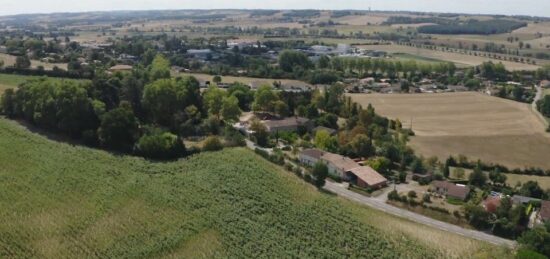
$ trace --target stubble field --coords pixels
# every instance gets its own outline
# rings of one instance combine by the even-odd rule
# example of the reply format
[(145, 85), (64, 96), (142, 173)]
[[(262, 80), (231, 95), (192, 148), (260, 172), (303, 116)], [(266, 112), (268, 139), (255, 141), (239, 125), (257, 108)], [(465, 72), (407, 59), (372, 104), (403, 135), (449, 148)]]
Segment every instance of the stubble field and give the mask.
[(437, 50), (433, 50), (392, 44), (390, 45), (371, 45), (357, 46), (360, 48), (374, 50), (385, 51), (389, 53), (404, 53), (433, 59), (437, 59), (458, 64), (458, 65), (477, 66), (487, 61), (491, 61), (495, 63), (502, 63), (507, 69), (512, 71), (523, 70), (535, 70), (539, 68), (539, 66), (535, 65), (506, 61), (478, 56), (468, 55), (452, 52), (445, 52)]
[(444, 159), (450, 155), (457, 155), (462, 154), (472, 159), (481, 159), (487, 162), (498, 163), (513, 168), (538, 167), (550, 170), (550, 137), (545, 131), (544, 125), (531, 109), (529, 105), (489, 96), (478, 93), (462, 93), (430, 94), (405, 95), (359, 94), (351, 95), (354, 101), (366, 106), (371, 103), (379, 113), (387, 117), (400, 119), (405, 127), (409, 128), (411, 123), (416, 136), (411, 138), (411, 144), (417, 153), (426, 156), (434, 156)]

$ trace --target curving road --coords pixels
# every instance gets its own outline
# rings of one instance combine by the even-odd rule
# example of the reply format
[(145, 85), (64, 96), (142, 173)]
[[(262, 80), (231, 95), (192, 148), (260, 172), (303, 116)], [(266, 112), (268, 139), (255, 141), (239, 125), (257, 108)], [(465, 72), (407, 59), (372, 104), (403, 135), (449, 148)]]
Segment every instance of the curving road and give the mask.
[(452, 224), (440, 221), (406, 210), (392, 206), (379, 199), (371, 198), (354, 192), (347, 189), (345, 185), (328, 181), (323, 188), (340, 196), (360, 203), (396, 216), (404, 218), (432, 227), (445, 231), (494, 244), (500, 246), (504, 246), (512, 248), (516, 246), (516, 242), (514, 241), (502, 238), (482, 232), (463, 228)]

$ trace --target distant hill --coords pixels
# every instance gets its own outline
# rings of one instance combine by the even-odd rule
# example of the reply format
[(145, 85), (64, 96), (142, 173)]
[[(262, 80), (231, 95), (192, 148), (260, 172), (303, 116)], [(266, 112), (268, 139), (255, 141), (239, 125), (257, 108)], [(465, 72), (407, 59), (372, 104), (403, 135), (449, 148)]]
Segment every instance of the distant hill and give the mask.
[(0, 258), (95, 258), (161, 257), (172, 258), (225, 258), (291, 257), (338, 258), (346, 257), (423, 258), (470, 257), (477, 253), (486, 254), (493, 248), (475, 241), (418, 225), (319, 192), (293, 175), (271, 164), (248, 150), (239, 148), (197, 155), (185, 160), (170, 162), (150, 162), (139, 158), (114, 155), (106, 152), (56, 142), (30, 132), (14, 122), (0, 118), (0, 216)]

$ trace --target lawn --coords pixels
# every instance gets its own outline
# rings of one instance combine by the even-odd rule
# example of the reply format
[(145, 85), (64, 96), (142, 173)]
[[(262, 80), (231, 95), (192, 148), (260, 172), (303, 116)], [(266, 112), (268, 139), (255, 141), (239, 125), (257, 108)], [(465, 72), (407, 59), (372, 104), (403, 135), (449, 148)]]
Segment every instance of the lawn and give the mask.
[(392, 54), (393, 58), (403, 61), (415, 61), (421, 63), (436, 64), (448, 62), (440, 59), (431, 58), (405, 53), (394, 53), (396, 54)]
[[(222, 83), (230, 83), (239, 82), (247, 85), (254, 82), (258, 82), (263, 84), (267, 84), (272, 86), (274, 82), (281, 82), (284, 84), (288, 84), (298, 86), (309, 86), (309, 84), (305, 82), (297, 80), (283, 79), (274, 79), (258, 78), (246, 77), (226, 76), (222, 76)], [(173, 73), (173, 76), (193, 76), (201, 81), (208, 81), (212, 82), (214, 76), (206, 74), (198, 73)]]
[[(0, 94), (7, 89), (11, 88), (15, 88), (21, 84), (28, 80), (42, 78), (39, 76), (28, 76), (24, 75), (8, 74), (0, 74)], [(67, 79), (50, 77), (49, 79), (54, 80), (60, 81), (63, 80), (70, 80), (81, 81), (79, 80), (71, 79)]]
[[(43, 66), (45, 70), (51, 70), (56, 66), (59, 68), (66, 70), (67, 68), (67, 63), (47, 63), (40, 61), (35, 60), (31, 60), (31, 68), (35, 68), (39, 66)], [(4, 66), (12, 66), (15, 64), (16, 60), (16, 56), (11, 55), (7, 54), (0, 54), (0, 60), (4, 60)]]
[[(530, 175), (510, 174), (506, 173), (507, 178), (506, 183), (510, 186), (514, 186), (519, 183), (522, 184), (528, 181), (533, 181), (538, 182), (539, 186), (545, 190), (550, 189), (550, 177), (538, 176)], [(473, 170), (460, 168), (451, 167), (450, 173), (450, 177), (454, 179), (460, 179), (467, 180), (469, 176)], [(488, 176), (489, 172), (484, 172)], [(458, 174), (463, 174), (460, 178)], [(464, 173), (457, 173), (461, 171)]]
[(445, 159), (450, 155), (465, 155), (471, 159), (481, 159), (487, 162), (499, 163), (511, 168), (538, 167), (550, 170), (550, 160), (548, 156), (550, 152), (550, 135), (545, 132), (545, 126), (533, 111), (530, 105), (472, 92), (463, 93), (427, 94), (351, 94), (352, 99), (365, 107), (370, 103), (374, 106), (378, 113), (391, 118), (398, 118), (406, 128), (412, 127), (416, 135), (411, 138), (411, 145), (419, 154), (427, 157), (436, 156), (441, 160)]
[(56, 142), (31, 132), (14, 122), (0, 118), (0, 237), (0, 258), (236, 258), (289, 257), (312, 258), (370, 257), (399, 258), (433, 258), (510, 257), (510, 253), (484, 243), (417, 224), (405, 219), (394, 217), (318, 191), (295, 176), (268, 162), (244, 148), (227, 149), (220, 152), (204, 153), (182, 160), (167, 162), (152, 162), (138, 158), (111, 154), (103, 151)]

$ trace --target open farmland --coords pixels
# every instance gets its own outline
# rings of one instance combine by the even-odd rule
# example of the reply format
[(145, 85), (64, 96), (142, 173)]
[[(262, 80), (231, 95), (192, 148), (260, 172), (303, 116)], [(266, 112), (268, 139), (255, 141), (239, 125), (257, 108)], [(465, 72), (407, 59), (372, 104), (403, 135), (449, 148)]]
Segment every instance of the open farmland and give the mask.
[[(40, 66), (44, 67), (45, 70), (51, 70), (56, 66), (61, 69), (67, 70), (67, 64), (65, 63), (47, 63), (40, 61), (35, 60), (31, 60), (31, 66), (32, 68), (36, 68)], [(12, 66), (15, 64), (16, 60), (16, 56), (14, 56), (6, 54), (0, 54), (0, 60), (4, 60), (4, 66)]]
[(445, 52), (437, 50), (432, 50), (421, 48), (392, 44), (390, 45), (367, 45), (359, 46), (359, 48), (374, 50), (385, 51), (389, 53), (405, 53), (417, 56), (420, 56), (433, 59), (437, 59), (455, 63), (459, 65), (476, 66), (488, 61), (497, 62), (501, 62), (509, 70), (515, 71), (520, 70), (535, 70), (539, 68), (539, 66), (535, 65), (506, 61), (484, 57), (463, 54), (452, 52)]
[(0, 224), (0, 258), (22, 257), (55, 258), (66, 257), (83, 258), (157, 257), (168, 258), (317, 257), (367, 257), (374, 254), (387, 258), (418, 258), (485, 257), (506, 258), (508, 253), (484, 243), (420, 225), (404, 219), (394, 217), (318, 191), (298, 178), (245, 149), (239, 148), (197, 155), (185, 160), (159, 163), (133, 157), (113, 155), (106, 152), (52, 141), (30, 132), (14, 122), (0, 118)]
[(487, 162), (499, 163), (512, 168), (521, 168), (534, 166), (550, 170), (550, 160), (548, 156), (550, 152), (550, 137), (545, 131), (544, 125), (531, 109), (530, 105), (488, 96), (478, 93), (461, 93), (404, 95), (358, 94), (351, 95), (353, 100), (365, 106), (371, 103), (380, 114), (401, 120), (405, 127), (410, 127), (411, 119), (416, 136), (412, 138), (411, 144), (419, 154), (426, 156), (436, 156), (443, 160), (450, 155), (457, 155), (462, 154), (474, 159), (481, 159)]
[[(7, 89), (11, 88), (15, 88), (21, 84), (28, 80), (41, 78), (43, 77), (37, 76), (30, 76), (11, 74), (0, 74), (0, 94), (4, 92)], [(50, 77), (47, 79), (57, 81), (65, 80), (84, 81), (86, 80), (82, 80), (70, 79), (56, 78)]]
[[(525, 183), (529, 181), (534, 181), (538, 183), (541, 188), (545, 190), (550, 189), (550, 177), (544, 176), (517, 174), (505, 173), (506, 177), (507, 177), (506, 182), (509, 186), (514, 186), (519, 183), (521, 184)], [(461, 168), (451, 167), (450, 174), (452, 178), (457, 179), (467, 180), (469, 176), (474, 170)], [(489, 172), (484, 172), (488, 176)], [(463, 174), (457, 173), (461, 171)]]
[[(272, 85), (274, 81), (275, 82), (281, 82), (284, 84), (288, 84), (296, 86), (308, 86), (309, 84), (305, 82), (296, 80), (282, 79), (270, 79), (260, 78), (244, 77), (226, 76), (222, 76), (222, 82), (230, 84), (232, 83), (239, 82), (245, 84), (256, 83)], [(192, 76), (196, 78), (200, 81), (208, 81), (212, 82), (214, 76), (206, 74), (194, 73), (174, 73), (173, 76)]]

